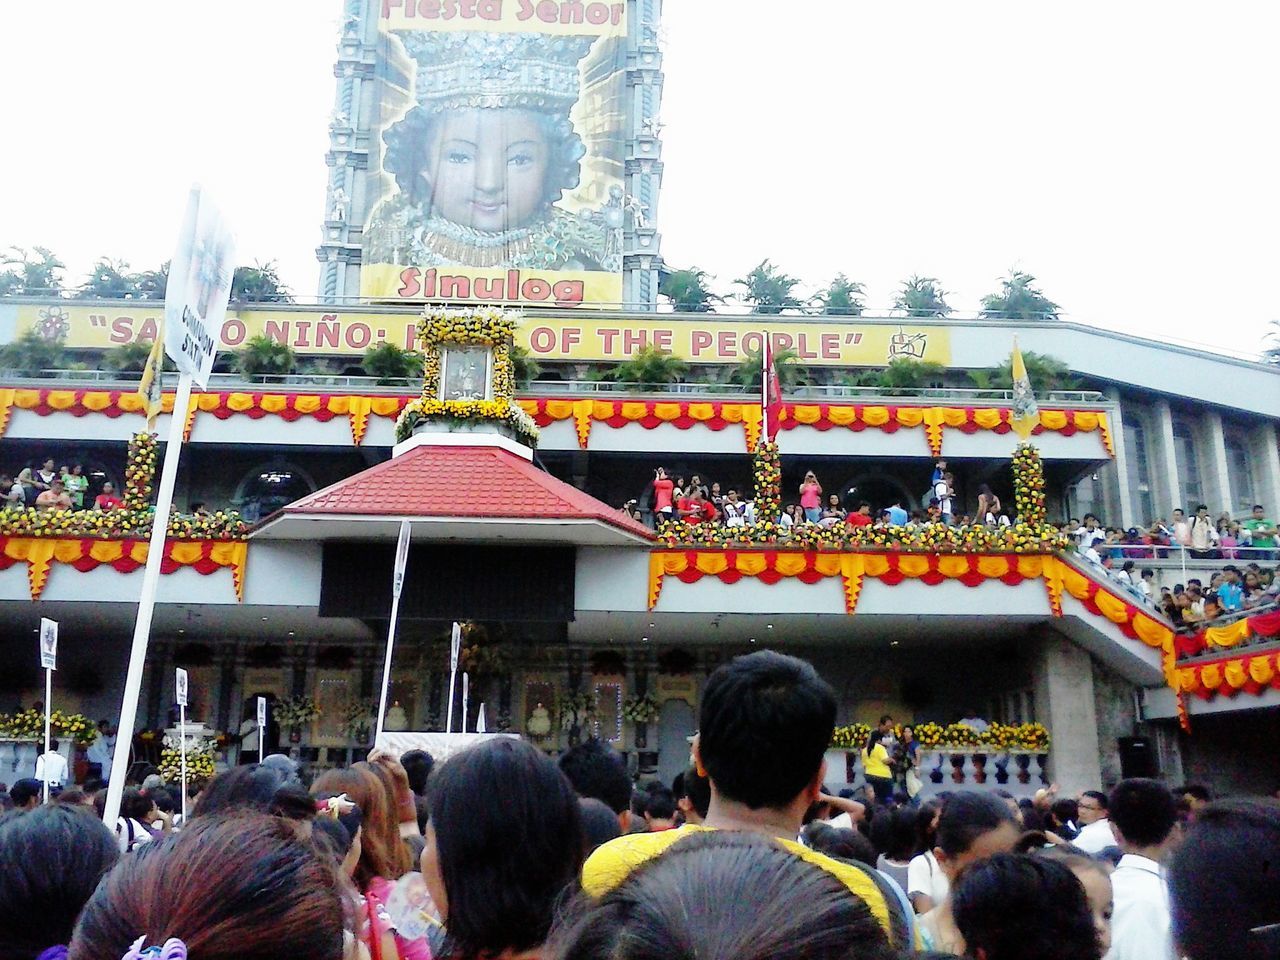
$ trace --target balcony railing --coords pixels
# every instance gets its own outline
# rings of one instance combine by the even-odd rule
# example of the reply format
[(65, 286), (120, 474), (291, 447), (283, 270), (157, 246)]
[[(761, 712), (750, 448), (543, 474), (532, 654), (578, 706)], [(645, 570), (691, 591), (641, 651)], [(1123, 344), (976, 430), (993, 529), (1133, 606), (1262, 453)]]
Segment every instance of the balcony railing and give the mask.
[[(747, 401), (758, 399), (760, 391), (729, 383), (685, 383), (653, 384), (589, 380), (537, 380), (517, 391), (524, 397), (561, 396), (623, 395), (641, 397), (706, 396)], [(970, 406), (990, 406), (1012, 403), (1012, 390), (940, 387), (894, 388), (830, 385), (804, 385), (787, 388), (785, 394), (791, 398), (855, 402), (921, 400)], [(340, 390), (351, 393), (400, 395), (420, 390), (419, 378), (406, 378), (383, 382), (368, 376), (320, 373), (298, 373), (285, 375), (218, 373), (209, 378), (209, 390), (256, 388)], [(12, 386), (48, 387), (53, 380), (64, 386), (134, 386), (140, 381), (141, 373), (90, 369), (86, 370), (48, 369), (34, 377), (0, 369), (0, 378)], [(1105, 396), (1094, 390), (1047, 391), (1040, 399), (1045, 404), (1070, 404), (1075, 408), (1109, 405)]]

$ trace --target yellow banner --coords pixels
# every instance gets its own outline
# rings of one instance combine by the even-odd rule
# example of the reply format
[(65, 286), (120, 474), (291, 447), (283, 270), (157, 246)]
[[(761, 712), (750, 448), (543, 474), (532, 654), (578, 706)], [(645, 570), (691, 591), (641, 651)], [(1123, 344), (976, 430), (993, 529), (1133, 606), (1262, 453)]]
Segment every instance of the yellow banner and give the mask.
[[(803, 364), (831, 366), (882, 366), (898, 356), (951, 364), (950, 329), (847, 318), (784, 319), (763, 317), (678, 319), (661, 315), (602, 316), (570, 311), (563, 316), (528, 315), (517, 332), (517, 341), (539, 360), (622, 361), (651, 345), (692, 363), (733, 364), (760, 350), (766, 329), (771, 332), (775, 350), (794, 349)], [(265, 334), (305, 355), (362, 355), (367, 348), (383, 341), (414, 349), (417, 312), (350, 309), (243, 307), (230, 307), (221, 330), (221, 349), (234, 351), (253, 335)], [(16, 336), (33, 329), (49, 337), (63, 336), (68, 347), (80, 349), (106, 349), (136, 340), (154, 340), (163, 305), (82, 304), (68, 301), (44, 304), (0, 304), (0, 322), (8, 310), (14, 310), (13, 326)]]

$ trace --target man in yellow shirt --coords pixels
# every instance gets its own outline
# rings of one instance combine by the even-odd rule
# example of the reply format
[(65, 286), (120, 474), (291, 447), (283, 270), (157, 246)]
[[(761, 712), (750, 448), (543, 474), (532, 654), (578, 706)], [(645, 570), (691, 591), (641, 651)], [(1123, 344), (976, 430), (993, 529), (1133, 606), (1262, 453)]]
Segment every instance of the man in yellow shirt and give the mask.
[(816, 852), (796, 842), (808, 807), (818, 799), (826, 769), (824, 758), (834, 728), (836, 704), (833, 690), (806, 661), (769, 651), (739, 657), (717, 669), (707, 681), (700, 708), (699, 733), (692, 744), (696, 770), (710, 779), (711, 801), (702, 827), (688, 826), (666, 832), (625, 835), (603, 845), (584, 863), (582, 885), (589, 895), (600, 898), (622, 883), (632, 871), (694, 831), (702, 829), (740, 830), (770, 837), (784, 849), (832, 874), (866, 905), (899, 948), (909, 936), (890, 913), (895, 910), (873, 873)]

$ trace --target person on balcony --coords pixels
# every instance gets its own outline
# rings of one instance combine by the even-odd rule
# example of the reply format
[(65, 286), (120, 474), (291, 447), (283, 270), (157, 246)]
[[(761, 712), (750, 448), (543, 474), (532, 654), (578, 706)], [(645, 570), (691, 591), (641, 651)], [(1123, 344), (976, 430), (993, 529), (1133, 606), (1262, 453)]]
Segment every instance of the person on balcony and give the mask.
[(104, 511), (123, 508), (123, 501), (116, 495), (114, 486), (110, 481), (106, 481), (103, 485), (102, 492), (95, 498), (94, 505), (94, 509)]
[(933, 498), (937, 501), (942, 522), (949, 526), (954, 523), (953, 504), (955, 494), (954, 487), (954, 475), (948, 472), (933, 485)]
[(991, 489), (987, 483), (979, 486), (977, 517), (979, 523), (994, 527), (997, 523), (997, 518), (1001, 510), (1001, 503), (999, 498)]
[(815, 523), (820, 522), (822, 511), (822, 496), (823, 490), (815, 475), (812, 471), (808, 471), (805, 475), (803, 483), (799, 486), (800, 505), (808, 522)]
[(1218, 535), (1206, 504), (1197, 505), (1196, 513), (1189, 526), (1189, 537), (1188, 546), (1192, 557), (1198, 559), (1206, 559), (1214, 557), (1218, 539)]
[(88, 486), (88, 479), (84, 476), (82, 464), (77, 463), (64, 473), (61, 479), (71, 499), (73, 508), (81, 511), (84, 507), (84, 496)]
[(889, 752), (883, 743), (884, 735), (882, 730), (876, 729), (871, 731), (862, 753), (864, 775), (874, 792), (877, 803), (887, 804), (892, 800), (893, 784), (893, 772)]
[(910, 519), (908, 512), (902, 507), (900, 498), (895, 500), (888, 508), (889, 517), (888, 518), (890, 525), (895, 526), (906, 526)]
[(673, 519), (674, 483), (668, 476), (664, 468), (660, 467), (655, 470), (655, 478), (652, 484), (654, 493), (653, 498), (653, 511), (656, 519), (659, 524)]
[(871, 525), (872, 521), (870, 504), (865, 501), (861, 501), (853, 512), (848, 515), (846, 522), (851, 528), (865, 527)]
[(3, 507), (10, 509), (20, 509), (26, 506), (25, 492), (22, 484), (18, 482), (8, 475), (0, 475), (0, 494), (3, 500)]
[(821, 516), (821, 522), (824, 527), (830, 527), (835, 525), (840, 521), (846, 519), (848, 512), (841, 506), (839, 494), (834, 493), (829, 496), (827, 504), (823, 510)]
[(48, 489), (41, 492), (37, 498), (36, 507), (42, 509), (52, 509), (69, 510), (72, 506), (72, 500), (65, 490), (62, 481), (55, 478)]
[(43, 463), (42, 467), (36, 472), (33, 479), (35, 488), (39, 492), (44, 492), (50, 489), (54, 481), (58, 479), (58, 475), (55, 469), (55, 462), (53, 458), (46, 458)]
[(701, 487), (695, 486), (690, 489), (689, 494), (678, 501), (677, 508), (680, 518), (691, 525), (715, 520), (717, 515), (715, 507), (708, 501), (704, 499)]
[(1252, 506), (1251, 518), (1242, 523), (1242, 529), (1248, 533), (1254, 559), (1271, 560), (1276, 559), (1277, 535), (1277, 524), (1266, 517), (1264, 508), (1260, 503)]
[(746, 522), (745, 518), (747, 510), (746, 504), (739, 500), (737, 489), (730, 489), (722, 505), (725, 527), (738, 528), (744, 527)]

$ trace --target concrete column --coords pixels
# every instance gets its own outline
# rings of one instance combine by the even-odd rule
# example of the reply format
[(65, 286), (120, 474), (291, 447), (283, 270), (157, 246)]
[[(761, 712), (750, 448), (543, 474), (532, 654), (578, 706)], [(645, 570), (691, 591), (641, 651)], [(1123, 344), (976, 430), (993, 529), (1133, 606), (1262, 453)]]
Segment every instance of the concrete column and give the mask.
[(1206, 410), (1204, 414), (1204, 422), (1207, 433), (1209, 487), (1207, 491), (1211, 514), (1215, 519), (1222, 510), (1233, 511), (1234, 500), (1232, 494), (1222, 418), (1218, 411)]
[(1155, 513), (1168, 520), (1174, 508), (1188, 509), (1183, 499), (1176, 457), (1172, 413), (1168, 400), (1158, 399), (1154, 405), (1156, 428), (1154, 460), (1156, 491)]
[(1047, 630), (1034, 660), (1035, 698), (1036, 718), (1048, 728), (1052, 737), (1049, 773), (1051, 781), (1059, 784), (1062, 796), (1072, 796), (1085, 789), (1099, 789), (1102, 783), (1092, 663), (1089, 654), (1053, 630)]
[(1251, 455), (1254, 461), (1255, 495), (1266, 510), (1267, 518), (1275, 517), (1280, 511), (1280, 440), (1277, 436), (1277, 427), (1275, 421), (1264, 421), (1256, 426), (1251, 432)]
[(1127, 452), (1124, 441), (1124, 424), (1119, 389), (1111, 386), (1105, 393), (1115, 406), (1108, 414), (1115, 456), (1111, 463), (1102, 472), (1106, 500), (1112, 523), (1127, 528), (1142, 522), (1147, 518), (1136, 517), (1128, 477)]

